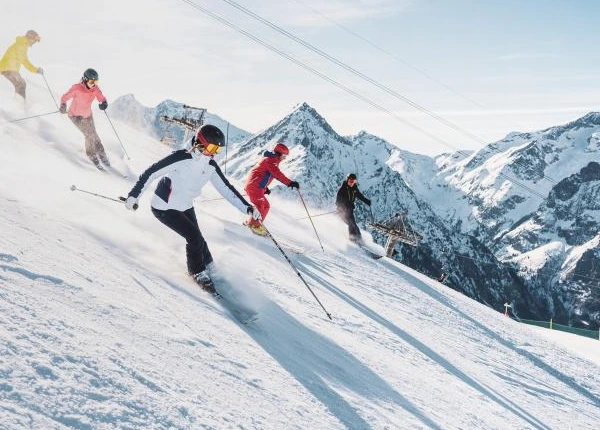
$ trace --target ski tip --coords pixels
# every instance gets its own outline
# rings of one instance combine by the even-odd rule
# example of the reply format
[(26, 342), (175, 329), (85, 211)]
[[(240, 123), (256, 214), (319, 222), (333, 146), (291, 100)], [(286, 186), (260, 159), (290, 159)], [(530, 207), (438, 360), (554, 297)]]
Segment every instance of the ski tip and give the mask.
[(384, 256), (374, 252), (365, 246), (363, 245), (364, 246), (359, 246), (360, 249), (363, 250), (364, 253), (375, 260), (378, 260), (382, 258)]
[(248, 325), (252, 323), (257, 321), (259, 318), (259, 316), (257, 315), (255, 315), (242, 322), (243, 325)]

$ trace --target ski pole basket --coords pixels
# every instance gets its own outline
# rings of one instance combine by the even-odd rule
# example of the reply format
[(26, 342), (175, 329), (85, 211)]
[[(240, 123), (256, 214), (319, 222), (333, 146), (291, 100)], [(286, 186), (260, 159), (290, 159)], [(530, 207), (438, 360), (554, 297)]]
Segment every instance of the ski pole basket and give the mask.
[(399, 212), (388, 219), (381, 222), (366, 223), (371, 228), (379, 232), (384, 234), (388, 237), (386, 245), (386, 256), (391, 257), (396, 243), (399, 241), (412, 246), (418, 246), (423, 238), (423, 236), (411, 227), (406, 218), (406, 212)]

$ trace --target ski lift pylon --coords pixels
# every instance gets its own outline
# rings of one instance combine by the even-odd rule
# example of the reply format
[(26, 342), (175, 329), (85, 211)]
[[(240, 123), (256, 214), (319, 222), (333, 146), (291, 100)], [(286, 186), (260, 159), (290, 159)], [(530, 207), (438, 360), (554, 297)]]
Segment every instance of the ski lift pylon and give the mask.
[[(206, 112), (206, 108), (199, 108), (183, 104), (182, 106), (184, 110), (183, 116), (179, 118), (162, 115), (159, 120), (166, 122), (167, 126), (165, 130), (165, 135), (160, 139), (162, 143), (170, 144), (172, 145), (176, 143), (174, 137), (170, 135), (167, 135), (171, 124), (175, 124), (184, 128), (185, 132), (185, 136), (184, 141), (188, 140), (187, 139), (188, 132), (193, 132), (204, 124), (204, 116)], [(188, 111), (199, 111), (199, 114), (193, 114)]]
[(417, 247), (423, 238), (423, 236), (412, 228), (406, 218), (406, 212), (399, 212), (388, 219), (381, 222), (366, 223), (369, 227), (384, 234), (388, 237), (386, 244), (386, 256), (391, 257), (393, 253), (395, 246), (398, 241)]

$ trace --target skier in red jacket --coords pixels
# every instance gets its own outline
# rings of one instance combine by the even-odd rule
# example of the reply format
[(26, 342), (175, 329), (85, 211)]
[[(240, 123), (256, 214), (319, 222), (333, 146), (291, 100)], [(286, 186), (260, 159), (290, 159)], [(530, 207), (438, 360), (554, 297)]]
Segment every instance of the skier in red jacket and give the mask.
[[(281, 161), (286, 158), (289, 153), (288, 147), (281, 143), (277, 143), (272, 151), (265, 151), (262, 158), (250, 172), (246, 182), (244, 188), (250, 200), (260, 213), (263, 222), (266, 217), (270, 208), (270, 204), (265, 195), (270, 193), (268, 186), (274, 178), (291, 188), (299, 189), (299, 185), (297, 181), (292, 181), (283, 174), (278, 167)], [(245, 223), (254, 233), (262, 236), (266, 235), (266, 231), (260, 220), (250, 217)]]

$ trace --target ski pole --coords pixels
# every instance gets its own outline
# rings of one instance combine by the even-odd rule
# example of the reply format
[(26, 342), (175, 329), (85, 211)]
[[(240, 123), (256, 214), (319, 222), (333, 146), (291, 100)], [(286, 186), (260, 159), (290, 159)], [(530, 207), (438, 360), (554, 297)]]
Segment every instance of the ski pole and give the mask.
[(17, 122), (33, 118), (45, 116), (57, 113), (60, 112), (57, 110), (55, 111), (54, 111), (42, 114), (30, 116), (13, 120), (8, 121), (3, 124), (5, 124)]
[(228, 121), (227, 126), (226, 136), (225, 153), (225, 159), (224, 170), (225, 176), (227, 173), (227, 169), (228, 151), (228, 143), (229, 127), (230, 123)]
[[(337, 210), (333, 210), (335, 211), (332, 211), (315, 215), (312, 215), (313, 218), (322, 216), (332, 214), (337, 212)], [(300, 217), (302, 218), (297, 218), (297, 220), (301, 220), (309, 218), (310, 217)]]
[(369, 206), (369, 209), (371, 217), (371, 222), (372, 224), (376, 222), (375, 221), (371, 206)]
[(296, 267), (292, 262), (284, 251), (271, 234), (263, 223), (263, 227), (264, 227), (267, 234), (279, 250), (290, 265), (316, 300), (327, 316), (332, 321), (332, 316), (325, 308), (314, 292), (310, 287)]
[[(224, 200), (226, 199), (223, 197), (219, 197), (217, 198), (213, 198), (198, 200), (199, 203), (215, 201)], [(247, 194), (243, 193), (241, 193), (242, 196), (247, 197)]]
[(119, 136), (113, 124), (105, 110), (104, 111), (104, 112), (120, 144), (128, 160), (130, 160), (130, 158)]
[(298, 194), (305, 209), (312, 226), (314, 230), (316, 236), (321, 247), (323, 252), (325, 251), (321, 242), (318, 234), (306, 205), (301, 193), (300, 192), (298, 188), (297, 190)]
[(44, 74), (42, 74), (42, 76), (44, 80), (50, 94), (54, 102), (57, 109), (59, 109), (59, 108), (58, 104), (50, 87), (48, 83)]
[[(74, 184), (70, 188), (71, 191), (79, 191), (83, 193), (85, 193), (98, 197), (117, 202), (122, 203), (124, 203), (127, 199), (127, 198), (120, 196), (118, 199), (110, 197), (100, 194), (77, 188)], [(135, 211), (139, 207), (136, 203), (133, 207)]]

